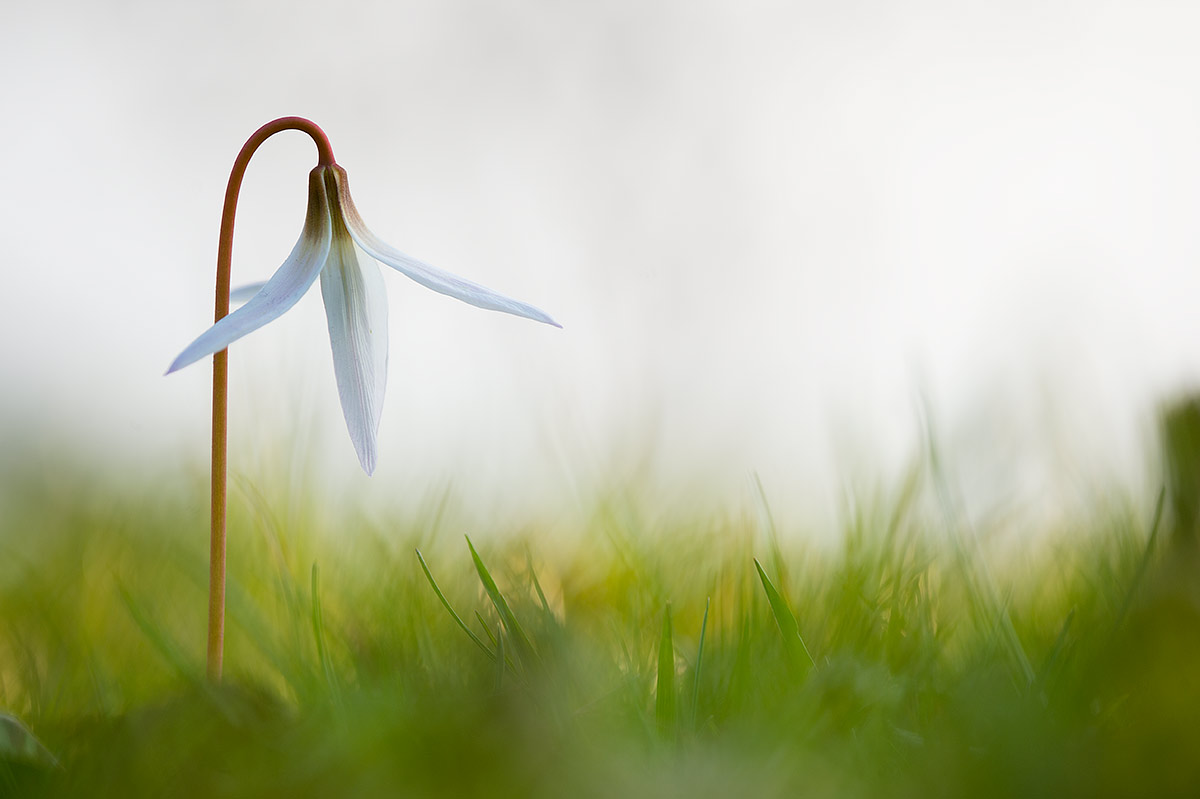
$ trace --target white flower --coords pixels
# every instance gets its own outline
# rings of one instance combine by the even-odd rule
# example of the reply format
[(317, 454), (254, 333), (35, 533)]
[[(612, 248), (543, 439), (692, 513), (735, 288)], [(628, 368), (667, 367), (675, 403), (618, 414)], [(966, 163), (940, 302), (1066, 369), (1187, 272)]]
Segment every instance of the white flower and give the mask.
[(364, 470), (370, 475), (375, 468), (377, 451), (376, 438), (386, 384), (387, 354), (387, 313), (385, 289), (375, 259), (386, 264), (428, 288), (485, 309), (501, 311), (562, 327), (543, 311), (416, 260), (383, 243), (366, 228), (351, 199), (346, 171), (336, 164), (318, 166), (310, 173), (308, 210), (302, 235), (285, 262), (247, 303), (213, 325), (188, 346), (171, 364), (168, 374), (222, 350), (231, 343), (282, 315), (320, 278), (329, 329), (338, 390), (350, 436)]

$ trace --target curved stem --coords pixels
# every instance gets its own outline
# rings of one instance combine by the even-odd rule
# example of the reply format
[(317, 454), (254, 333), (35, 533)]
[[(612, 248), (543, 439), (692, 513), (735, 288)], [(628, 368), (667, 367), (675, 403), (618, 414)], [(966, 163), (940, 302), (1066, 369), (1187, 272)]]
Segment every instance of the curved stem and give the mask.
[[(213, 369), (211, 513), (209, 611), (207, 654), (207, 672), (210, 680), (219, 681), (222, 675), (224, 624), (226, 559), (227, 408), (228, 354), (226, 349), (214, 354)], [(284, 117), (265, 124), (249, 138), (237, 156), (227, 185), (221, 221), (217, 263), (215, 307), (215, 322), (229, 314), (229, 301), (233, 236), (237, 200), (246, 168), (255, 151), (268, 137), (285, 130), (298, 130), (308, 134), (318, 148), (318, 165), (331, 165), (335, 163), (331, 146), (325, 134), (315, 123), (300, 117)]]

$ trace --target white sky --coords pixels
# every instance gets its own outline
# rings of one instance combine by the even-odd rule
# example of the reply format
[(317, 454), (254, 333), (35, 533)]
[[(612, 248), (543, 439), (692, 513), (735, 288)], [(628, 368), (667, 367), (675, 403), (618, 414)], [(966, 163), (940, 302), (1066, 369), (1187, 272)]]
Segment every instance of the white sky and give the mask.
[[(1154, 404), (1200, 380), (1200, 48), (1200, 5), (1162, 2), (572, 2), (449, 0), (331, 4), (311, 2), (60, 2), (6, 3), (0, 34), (0, 142), (8, 156), (0, 212), (5, 288), (0, 294), (1, 431), (45, 430), (127, 449), (133, 458), (205, 461), (210, 370), (201, 364), (164, 379), (165, 365), (210, 322), (217, 225), (225, 182), (237, 148), (261, 124), (279, 115), (304, 114), (323, 126), (351, 177), (359, 210), (378, 235), (412, 255), (547, 309), (566, 326), (563, 331), (457, 304), (386, 270), (392, 319), (390, 379), (376, 476), (362, 478), (340, 415), (319, 294), (233, 348), (233, 468), (251, 478), (295, 457), (357, 497), (388, 504), (450, 482), (478, 508), (516, 513), (601, 478), (648, 474), (664, 492), (708, 479), (712, 497), (741, 497), (757, 471), (776, 504), (823, 509), (846, 478), (891, 476), (917, 444), (919, 398), (925, 396), (955, 456), (957, 480), (987, 501), (1036, 502), (1073, 481), (1143, 473)], [(234, 284), (267, 279), (299, 235), (314, 148), (294, 132), (275, 137), (256, 156), (243, 191), (234, 258)]]

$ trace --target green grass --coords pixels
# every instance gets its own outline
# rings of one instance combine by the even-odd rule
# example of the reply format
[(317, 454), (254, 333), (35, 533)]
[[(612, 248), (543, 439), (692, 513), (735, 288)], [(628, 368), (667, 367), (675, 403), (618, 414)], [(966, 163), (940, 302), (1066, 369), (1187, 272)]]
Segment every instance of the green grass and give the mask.
[(1170, 528), (1170, 512), (1156, 525), (1152, 502), (1116, 502), (1054, 529), (971, 529), (952, 512), (934, 470), (922, 467), (893, 497), (850, 508), (836, 548), (815, 546), (736, 511), (706, 518), (642, 513), (636, 492), (599, 499), (566, 531), (454, 530), (437, 508), (403, 519), (371, 521), (296, 493), (239, 488), (231, 503), (226, 681), (217, 687), (204, 681), (207, 528), (203, 484), (122, 482), (86, 470), (11, 470), (5, 475), (0, 560), (0, 708), (25, 725), (0, 740), (0, 795), (39, 796), (1058, 796), (1194, 795), (1200, 783), (1200, 605), (1196, 561)]

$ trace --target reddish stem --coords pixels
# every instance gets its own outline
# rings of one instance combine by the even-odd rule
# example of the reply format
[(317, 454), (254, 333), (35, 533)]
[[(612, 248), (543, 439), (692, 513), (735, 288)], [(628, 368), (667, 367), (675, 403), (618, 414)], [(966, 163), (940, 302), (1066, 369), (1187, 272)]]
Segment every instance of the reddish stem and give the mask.
[[(226, 569), (227, 446), (228, 352), (223, 350), (214, 354), (213, 369), (211, 516), (209, 618), (207, 656), (207, 670), (210, 681), (219, 681), (222, 676)], [(247, 141), (236, 158), (227, 187), (221, 221), (217, 263), (215, 307), (215, 322), (229, 314), (229, 301), (233, 236), (237, 200), (246, 168), (255, 151), (268, 137), (285, 130), (298, 130), (308, 134), (317, 146), (319, 165), (331, 165), (335, 163), (331, 146), (326, 135), (315, 123), (300, 117), (284, 117), (268, 123), (256, 131)]]

